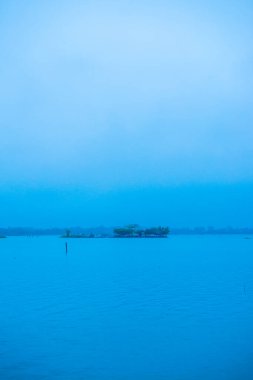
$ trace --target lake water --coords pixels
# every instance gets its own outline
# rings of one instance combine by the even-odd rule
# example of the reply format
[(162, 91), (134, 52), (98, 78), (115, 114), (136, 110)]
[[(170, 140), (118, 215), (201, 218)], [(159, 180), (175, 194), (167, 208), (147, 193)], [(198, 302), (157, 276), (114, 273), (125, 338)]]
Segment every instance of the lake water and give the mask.
[(79, 380), (211, 380), (236, 380), (253, 379), (253, 239), (247, 240), (242, 236), (172, 236), (167, 239), (74, 239), (69, 241), (69, 253), (65, 254), (65, 241), (56, 237), (22, 238), (0, 239), (0, 380), (40, 380), (44, 379)]

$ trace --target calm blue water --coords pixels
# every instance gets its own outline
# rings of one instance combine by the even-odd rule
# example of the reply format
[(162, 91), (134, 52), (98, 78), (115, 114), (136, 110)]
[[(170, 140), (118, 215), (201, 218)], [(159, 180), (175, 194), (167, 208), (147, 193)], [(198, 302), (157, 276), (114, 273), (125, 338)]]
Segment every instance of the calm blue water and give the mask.
[(166, 380), (253, 379), (253, 239), (247, 241), (241, 236), (177, 236), (166, 239), (135, 240), (127, 239), (85, 239), (69, 241), (69, 254), (65, 255), (64, 240), (54, 237), (26, 238), (10, 238), (0, 240), (0, 380), (27, 380), (53, 379), (72, 380)]

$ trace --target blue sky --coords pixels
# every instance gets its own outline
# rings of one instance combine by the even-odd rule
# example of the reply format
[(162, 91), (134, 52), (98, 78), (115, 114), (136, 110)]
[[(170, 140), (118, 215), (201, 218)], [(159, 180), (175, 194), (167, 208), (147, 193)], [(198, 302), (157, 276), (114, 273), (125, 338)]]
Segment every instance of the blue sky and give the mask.
[(0, 201), (1, 214), (0, 225), (89, 225), (137, 222), (144, 224), (161, 223), (172, 225), (251, 225), (253, 209), (252, 195), (253, 185), (253, 109), (252, 105), (253, 71), (253, 4), (249, 1), (95, 1), (10, 1), (0, 3), (1, 60), (0, 65), (0, 154), (1, 176)]

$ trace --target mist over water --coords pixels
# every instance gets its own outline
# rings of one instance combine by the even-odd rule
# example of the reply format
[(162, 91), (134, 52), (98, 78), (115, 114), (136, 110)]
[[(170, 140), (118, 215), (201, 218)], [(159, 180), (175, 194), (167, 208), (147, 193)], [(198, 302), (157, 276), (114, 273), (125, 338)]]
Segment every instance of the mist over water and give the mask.
[(31, 227), (22, 231), (59, 227), (58, 231), (71, 227), (110, 227), (138, 224), (142, 227), (165, 226), (173, 228), (188, 227), (226, 228), (223, 232), (246, 226), (247, 236), (170, 236), (166, 239), (106, 239), (68, 239), (68, 251), (65, 240), (57, 237), (9, 237), (0, 239), (0, 380), (253, 380), (253, 255), (252, 225), (253, 205), (253, 109), (252, 105), (253, 93), (253, 5), (252, 1), (198, 0), (120, 0), (53, 0), (0, 1), (0, 234), (17, 231), (7, 227)]
[[(253, 180), (252, 161), (253, 120), (252, 107), (252, 20), (253, 6), (248, 0), (239, 2), (184, 0), (178, 2), (152, 1), (119, 2), (109, 1), (53, 1), (20, 2), (13, 0), (0, 4), (0, 23), (2, 59), (0, 63), (0, 117), (1, 133), (0, 150), (1, 184), (0, 191), (1, 225), (91, 225), (137, 222), (147, 223), (168, 217), (165, 223), (177, 225), (250, 225), (253, 208), (251, 198)], [(195, 204), (195, 214), (188, 208)]]

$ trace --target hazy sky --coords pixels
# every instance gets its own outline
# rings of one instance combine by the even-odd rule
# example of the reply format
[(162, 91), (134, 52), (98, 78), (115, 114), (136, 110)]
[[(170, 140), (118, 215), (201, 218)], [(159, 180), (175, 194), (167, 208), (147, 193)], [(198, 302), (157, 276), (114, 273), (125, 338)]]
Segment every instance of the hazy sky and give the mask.
[(115, 224), (134, 222), (143, 224), (162, 223), (174, 226), (210, 224), (219, 225), (252, 226), (253, 203), (253, 5), (251, 1), (138, 0), (132, 1), (9, 0), (0, 2), (0, 129), (0, 226), (15, 225), (49, 226)]

